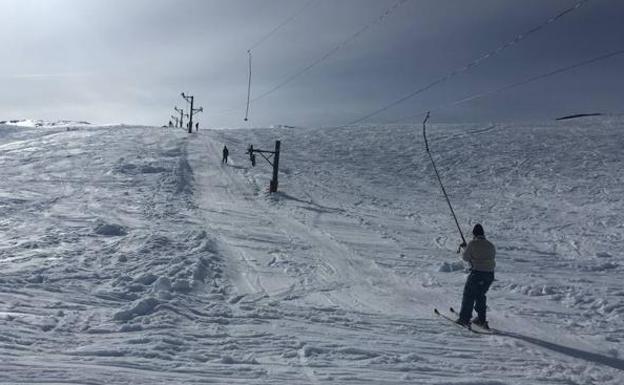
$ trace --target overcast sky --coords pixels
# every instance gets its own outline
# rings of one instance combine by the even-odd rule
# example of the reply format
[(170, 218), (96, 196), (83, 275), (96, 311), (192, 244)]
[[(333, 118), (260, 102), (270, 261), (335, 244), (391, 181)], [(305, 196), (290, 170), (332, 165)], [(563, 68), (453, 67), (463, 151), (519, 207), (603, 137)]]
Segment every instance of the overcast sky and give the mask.
[[(187, 107), (179, 92), (192, 93), (204, 111), (198, 117), (202, 127), (240, 127), (282, 124), (302, 126), (337, 125), (348, 123), (377, 110), (475, 60), (575, 4), (575, 0), (408, 0), (380, 22), (378, 18), (398, 0), (0, 0), (0, 120), (25, 118), (86, 120), (95, 123), (166, 124), (175, 106)], [(417, 113), (434, 108), (436, 121), (496, 121), (550, 119), (566, 114), (590, 112), (624, 113), (624, 54), (498, 94), (459, 105), (437, 108), (462, 98), (494, 89), (599, 55), (624, 48), (624, 0), (593, 0), (471, 69), (367, 120), (375, 122), (423, 120)], [(243, 122), (247, 93), (248, 71), (247, 50), (295, 13), (295, 19), (253, 48), (252, 99), (266, 92), (339, 46), (328, 58), (278, 90), (252, 103), (248, 123)], [(367, 26), (366, 30), (346, 44), (340, 44)]]

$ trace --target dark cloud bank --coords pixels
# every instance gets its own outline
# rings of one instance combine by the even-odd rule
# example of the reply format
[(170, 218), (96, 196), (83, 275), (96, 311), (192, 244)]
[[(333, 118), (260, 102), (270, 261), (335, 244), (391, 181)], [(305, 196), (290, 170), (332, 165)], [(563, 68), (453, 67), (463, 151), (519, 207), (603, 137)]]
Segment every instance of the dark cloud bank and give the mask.
[[(408, 0), (380, 23), (373, 22), (397, 0), (317, 0), (309, 4), (299, 16), (253, 50), (253, 97), (262, 94), (314, 61), (367, 24), (370, 28), (330, 57), (284, 87), (251, 105), (250, 123), (242, 122), (247, 85), (247, 49), (287, 18), (302, 8), (309, 0), (89, 0), (1, 0), (0, 5), (0, 40), (4, 53), (0, 66), (0, 118), (77, 119), (103, 123), (119, 122), (163, 125), (176, 105), (183, 106), (180, 91), (194, 93), (205, 111), (199, 118), (204, 127), (234, 127), (288, 124), (305, 126), (342, 124), (353, 121), (451, 72), (576, 3), (576, 1)], [(623, 2), (616, 0), (593, 0), (475, 68), (371, 118), (369, 122), (408, 121), (418, 112), (498, 87), (611, 51), (624, 48)], [(567, 114), (589, 112), (622, 113), (624, 81), (622, 74), (624, 57), (619, 56), (496, 95), (436, 111), (437, 121), (479, 121), (548, 119)]]

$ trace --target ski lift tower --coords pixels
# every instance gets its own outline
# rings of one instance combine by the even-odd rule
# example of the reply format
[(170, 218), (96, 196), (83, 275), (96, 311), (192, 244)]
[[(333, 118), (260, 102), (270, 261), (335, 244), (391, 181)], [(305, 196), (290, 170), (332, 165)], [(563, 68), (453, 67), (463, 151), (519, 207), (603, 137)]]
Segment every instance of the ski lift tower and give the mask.
[(182, 128), (183, 126), (184, 112), (185, 111), (181, 108), (178, 108), (177, 106), (173, 108), (175, 109), (174, 110), (180, 114), (179, 123), (178, 127)]
[(203, 112), (203, 107), (195, 108), (194, 107), (194, 96), (187, 95), (183, 92), (182, 91), (181, 95), (190, 105), (189, 113), (188, 132), (192, 134), (193, 122), (193, 115), (194, 113)]

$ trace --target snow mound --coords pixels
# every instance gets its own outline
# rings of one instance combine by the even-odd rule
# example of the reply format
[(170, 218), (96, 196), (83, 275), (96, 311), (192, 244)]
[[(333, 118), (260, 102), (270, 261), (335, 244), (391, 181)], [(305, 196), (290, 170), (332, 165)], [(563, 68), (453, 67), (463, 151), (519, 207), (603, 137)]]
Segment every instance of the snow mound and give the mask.
[(153, 313), (160, 302), (158, 299), (151, 297), (143, 299), (136, 302), (130, 307), (124, 310), (119, 311), (114, 314), (113, 319), (117, 321), (128, 321), (140, 316), (144, 316)]
[(463, 262), (459, 261), (457, 262), (442, 262), (438, 268), (438, 272), (451, 273), (449, 272), (461, 271), (465, 270), (465, 267)]
[(123, 236), (127, 235), (127, 231), (125, 227), (121, 225), (117, 224), (100, 222), (94, 227), (94, 233), (99, 235), (112, 237), (115, 236)]

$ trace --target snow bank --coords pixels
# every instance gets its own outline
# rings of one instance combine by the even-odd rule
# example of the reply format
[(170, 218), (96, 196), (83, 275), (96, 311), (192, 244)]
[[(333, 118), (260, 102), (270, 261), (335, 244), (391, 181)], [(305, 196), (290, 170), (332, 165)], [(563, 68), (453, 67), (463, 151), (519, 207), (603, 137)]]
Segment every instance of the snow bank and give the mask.
[(136, 317), (147, 315), (153, 313), (160, 302), (155, 298), (145, 298), (136, 302), (128, 308), (115, 313), (112, 319), (119, 321), (127, 321), (131, 320)]

